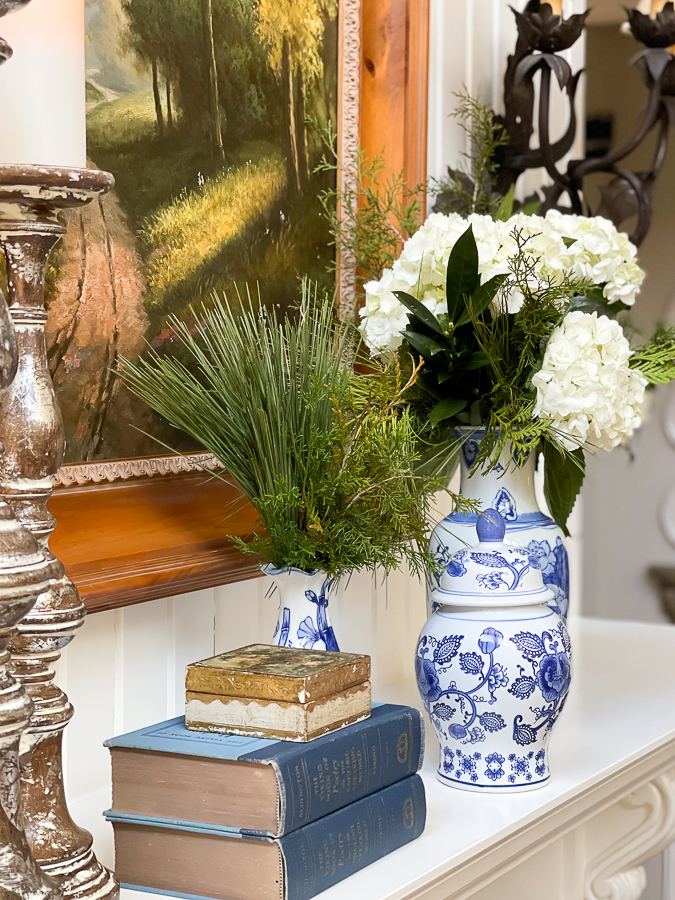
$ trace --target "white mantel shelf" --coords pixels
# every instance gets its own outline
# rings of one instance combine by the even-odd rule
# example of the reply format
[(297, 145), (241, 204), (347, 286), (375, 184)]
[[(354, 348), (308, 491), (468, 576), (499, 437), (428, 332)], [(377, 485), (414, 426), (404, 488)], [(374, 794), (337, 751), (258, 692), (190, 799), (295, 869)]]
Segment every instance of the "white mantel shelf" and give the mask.
[[(440, 784), (435, 777), (439, 749), (432, 729), (427, 729), (427, 752), (423, 773), (428, 805), (427, 827), (422, 837), (320, 895), (323, 900), (441, 900), (474, 897), (493, 900), (637, 900), (646, 884), (642, 863), (675, 840), (675, 627), (586, 619), (572, 623), (573, 673), (569, 702), (552, 737), (550, 763), (552, 778), (544, 789), (509, 796), (463, 792)], [(378, 699), (420, 706), (413, 682), (380, 691)], [(122, 900), (157, 900), (156, 894), (122, 890)]]

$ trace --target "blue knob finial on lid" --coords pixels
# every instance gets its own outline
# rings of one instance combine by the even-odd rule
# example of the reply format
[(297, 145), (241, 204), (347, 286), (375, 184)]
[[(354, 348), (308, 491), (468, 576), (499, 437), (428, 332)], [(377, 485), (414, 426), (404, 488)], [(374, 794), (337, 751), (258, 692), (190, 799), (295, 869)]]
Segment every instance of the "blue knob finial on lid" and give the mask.
[(479, 514), (478, 520), (476, 528), (478, 536), (479, 542), (502, 542), (505, 536), (506, 528), (504, 520), (498, 511), (492, 508), (488, 508)]

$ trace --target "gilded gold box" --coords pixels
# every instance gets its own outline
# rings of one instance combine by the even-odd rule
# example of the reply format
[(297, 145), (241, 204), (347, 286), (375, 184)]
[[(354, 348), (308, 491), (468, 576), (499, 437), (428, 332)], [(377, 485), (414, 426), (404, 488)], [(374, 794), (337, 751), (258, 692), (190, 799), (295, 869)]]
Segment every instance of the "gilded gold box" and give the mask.
[(188, 665), (186, 675), (186, 727), (195, 730), (211, 731), (301, 742), (310, 740), (368, 717), (371, 709), (370, 656), (255, 644)]

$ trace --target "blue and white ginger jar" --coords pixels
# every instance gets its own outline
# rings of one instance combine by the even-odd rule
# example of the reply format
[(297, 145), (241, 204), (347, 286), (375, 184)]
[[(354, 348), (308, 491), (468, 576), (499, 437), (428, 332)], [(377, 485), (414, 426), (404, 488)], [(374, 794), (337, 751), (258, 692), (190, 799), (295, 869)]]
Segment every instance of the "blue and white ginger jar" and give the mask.
[[(465, 498), (477, 501), (482, 509), (493, 508), (501, 514), (506, 526), (506, 540), (517, 547), (526, 547), (530, 554), (539, 557), (542, 579), (552, 593), (548, 604), (566, 620), (568, 611), (570, 582), (568, 557), (562, 529), (539, 508), (535, 494), (534, 481), (536, 454), (530, 454), (521, 467), (512, 462), (510, 449), (505, 450), (494, 467), (471, 473), (485, 430), (465, 427), (454, 429), (455, 436), (462, 441), (460, 452), (461, 479), (460, 494)], [(429, 549), (442, 566), (447, 564), (452, 554), (474, 542), (478, 515), (455, 512), (443, 519), (433, 531)], [(431, 615), (433, 609), (431, 595), (436, 585), (430, 584), (427, 593), (427, 614)]]
[(328, 605), (330, 591), (336, 581), (319, 570), (308, 572), (294, 567), (276, 568), (270, 564), (261, 567), (262, 571), (273, 579), (279, 593), (279, 613), (276, 627), (272, 641), (272, 645), (300, 648), (334, 651), (339, 650), (330, 620)]
[(497, 510), (486, 510), (477, 521), (479, 544), (455, 553), (446, 565), (432, 599), (438, 608), (423, 628), (417, 645), (415, 663), (418, 688), (441, 745), (438, 777), (441, 782), (460, 789), (493, 792), (526, 791), (544, 786), (550, 777), (547, 753), (550, 734), (563, 708), (569, 690), (571, 671), (570, 639), (561, 616), (549, 606), (552, 593), (542, 578), (539, 555), (503, 542), (506, 527)]

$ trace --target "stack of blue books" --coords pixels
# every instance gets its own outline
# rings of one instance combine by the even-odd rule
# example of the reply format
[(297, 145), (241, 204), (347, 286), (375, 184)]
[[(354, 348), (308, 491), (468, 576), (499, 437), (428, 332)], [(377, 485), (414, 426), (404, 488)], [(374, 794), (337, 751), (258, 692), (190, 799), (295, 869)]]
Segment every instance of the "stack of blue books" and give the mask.
[(113, 775), (113, 808), (104, 814), (115, 830), (116, 872), (124, 887), (178, 897), (220, 900), (306, 900), (418, 837), (424, 829), (426, 812), (424, 788), (418, 772), (423, 762), (424, 730), (419, 711), (406, 706), (374, 705), (370, 718), (305, 744), (225, 735), (187, 730), (182, 716), (106, 741), (111, 751)]

